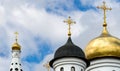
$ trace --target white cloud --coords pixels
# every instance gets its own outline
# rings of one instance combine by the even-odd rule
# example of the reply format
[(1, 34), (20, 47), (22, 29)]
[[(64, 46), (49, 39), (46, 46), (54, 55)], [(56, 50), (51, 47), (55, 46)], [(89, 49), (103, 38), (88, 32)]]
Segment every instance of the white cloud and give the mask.
[(5, 8), (4, 7), (0, 5), (0, 25), (4, 24), (6, 19), (5, 16)]
[(10, 65), (10, 60), (9, 62), (10, 58), (0, 58), (0, 71), (9, 71), (10, 67), (9, 69)]
[[(50, 1), (42, 0), (37, 0), (32, 2), (32, 0), (29, 3), (28, 0), (12, 0), (14, 1), (6, 0), (2, 1), (0, 7), (0, 26), (1, 24), (0, 30), (1, 28), (0, 33), (3, 35), (0, 35), (1, 42), (3, 43), (1, 47), (0, 48), (1, 48), (0, 52), (5, 52), (6, 55), (10, 56), (10, 54), (7, 54), (8, 49), (10, 52), (10, 49), (11, 45), (14, 41), (14, 32), (17, 31), (20, 33), (19, 36), (19, 41), (22, 46), (22, 56), (23, 58), (29, 55), (36, 54), (38, 54), (38, 56), (41, 56), (40, 52), (37, 50), (42, 47), (38, 47), (34, 39), (36, 36), (40, 38), (41, 38), (41, 43), (47, 40), (47, 41), (51, 41), (50, 42), (53, 47), (51, 49), (55, 52), (56, 49), (64, 44), (67, 40), (67, 31), (68, 27), (64, 22), (63, 24), (63, 20), (67, 18), (68, 17), (66, 17), (52, 13), (47, 12), (45, 8), (49, 6), (54, 9), (51, 10), (56, 10), (55, 7), (59, 3), (54, 0), (51, 1), (55, 2), (55, 5), (51, 5), (51, 2)], [(76, 24), (72, 26), (72, 34), (73, 42), (77, 45), (84, 49), (88, 42), (93, 38), (97, 36), (101, 33), (102, 27), (102, 15), (103, 17), (102, 11), (97, 12), (93, 10), (88, 10), (84, 12), (80, 11), (77, 10), (77, 11), (66, 12), (61, 9), (58, 10), (58, 11), (66, 16), (68, 16), (70, 15), (72, 19), (76, 21)], [(108, 28), (112, 34), (120, 38), (120, 34), (119, 29), (120, 31), (119, 24), (119, 14), (120, 9), (119, 8), (120, 4), (114, 1), (110, 0), (111, 1), (106, 1), (108, 2), (107, 5), (108, 7), (109, 5), (114, 8), (113, 9), (110, 13), (109, 11), (107, 15)], [(23, 62), (24, 66), (23, 68), (27, 71), (30, 71), (30, 69), (28, 69), (34, 65), (35, 68), (34, 71), (37, 71), (41, 69), (43, 70), (47, 70), (43, 67), (43, 64), (50, 60), (53, 56), (53, 53), (51, 56), (51, 54), (47, 56), (46, 56), (42, 62), (38, 64), (32, 63), (34, 64), (31, 64), (27, 62)], [(0, 59), (0, 71), (8, 71), (6, 68), (7, 65), (9, 69), (9, 64), (7, 64), (11, 61), (9, 59), (1, 58)], [(82, 0), (83, 4), (88, 4), (94, 6), (101, 5), (103, 4), (99, 1), (87, 0)], [(67, 8), (73, 7), (73, 4), (71, 0), (69, 4), (65, 4), (68, 2), (67, 1), (61, 1), (60, 2), (61, 5), (62, 3), (67, 5)], [(37, 4), (40, 3), (40, 7), (39, 8), (34, 4)], [(6, 49), (6, 48), (3, 48), (3, 44), (7, 46), (7, 51)], [(3, 68), (1, 64), (4, 64), (1, 62), (5, 62), (6, 61), (8, 62), (3, 65)], [(49, 5), (46, 4), (50, 3)]]

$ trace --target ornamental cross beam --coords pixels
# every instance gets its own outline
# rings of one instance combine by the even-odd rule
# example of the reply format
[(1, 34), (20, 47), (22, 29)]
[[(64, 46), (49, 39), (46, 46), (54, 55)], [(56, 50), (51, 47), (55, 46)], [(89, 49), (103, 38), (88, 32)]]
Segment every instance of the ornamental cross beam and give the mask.
[(48, 71), (50, 71), (50, 66), (48, 61), (47, 63), (43, 65), (43, 66), (47, 68)]
[(70, 38), (71, 34), (71, 25), (76, 23), (76, 22), (72, 20), (70, 16), (69, 15), (68, 19), (64, 20), (65, 21), (63, 22), (68, 24), (68, 35)]
[(18, 34), (20, 33), (17, 32), (13, 33), (17, 36), (15, 38), (16, 42), (17, 43), (18, 38)]
[(103, 5), (101, 6), (97, 6), (98, 9), (102, 9), (104, 13), (104, 22), (103, 26), (106, 27), (107, 26), (106, 19), (106, 11), (108, 10), (112, 10), (112, 8), (109, 8), (106, 6), (106, 2), (103, 1)]

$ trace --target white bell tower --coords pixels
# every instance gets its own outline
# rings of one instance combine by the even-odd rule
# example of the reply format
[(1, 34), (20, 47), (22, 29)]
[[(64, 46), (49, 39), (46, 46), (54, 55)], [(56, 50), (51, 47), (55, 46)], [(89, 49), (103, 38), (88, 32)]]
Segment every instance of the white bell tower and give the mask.
[(15, 32), (16, 36), (16, 40), (15, 38), (16, 42), (12, 45), (12, 59), (10, 67), (10, 71), (23, 71), (21, 67), (20, 55), (21, 51), (21, 46), (19, 45), (17, 39), (18, 41), (17, 36), (18, 38), (18, 34), (19, 33)]

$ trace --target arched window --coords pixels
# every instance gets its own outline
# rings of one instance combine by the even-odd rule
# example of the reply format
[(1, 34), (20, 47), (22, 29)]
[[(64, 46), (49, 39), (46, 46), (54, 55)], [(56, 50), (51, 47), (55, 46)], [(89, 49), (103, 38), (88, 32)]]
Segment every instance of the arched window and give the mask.
[(24, 71), (22, 69), (19, 71)]
[(18, 68), (15, 68), (15, 71), (18, 71)]
[(14, 63), (17, 65), (19, 63)]
[(75, 67), (71, 67), (71, 71), (75, 71)]
[(60, 71), (64, 71), (64, 68), (62, 67), (61, 66)]
[(14, 70), (12, 69), (11, 67), (10, 71)]

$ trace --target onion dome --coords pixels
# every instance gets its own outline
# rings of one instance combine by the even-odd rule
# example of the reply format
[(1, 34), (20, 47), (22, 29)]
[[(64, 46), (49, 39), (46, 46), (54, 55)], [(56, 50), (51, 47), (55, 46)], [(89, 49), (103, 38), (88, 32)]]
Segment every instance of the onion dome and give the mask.
[(21, 48), (21, 46), (17, 43), (15, 42), (12, 46), (12, 50), (20, 50)]
[(16, 36), (16, 40), (15, 38), (16, 42), (12, 45), (12, 50), (20, 50), (21, 48), (21, 47), (18, 42), (17, 39), (18, 41), (17, 37), (18, 33), (16, 32), (15, 31)]
[(85, 55), (82, 49), (74, 44), (71, 39), (71, 37), (69, 37), (65, 45), (62, 46), (56, 50), (54, 57), (54, 59), (50, 61), (50, 66), (52, 67), (53, 62), (58, 59), (69, 57), (73, 57), (81, 59), (85, 60), (83, 61), (88, 61), (85, 59)]
[(85, 50), (85, 52), (87, 59), (92, 59), (100, 57), (104, 57), (111, 56), (116, 57), (120, 57), (120, 39), (117, 38), (113, 36), (106, 32), (106, 30), (104, 29), (101, 35), (98, 37), (90, 41), (87, 46)]
[(83, 53), (82, 49), (75, 45), (73, 43), (71, 39), (71, 37), (69, 37), (66, 44), (59, 48), (55, 53), (54, 58), (59, 58), (67, 56), (67, 57), (71, 56), (69, 57), (77, 57), (84, 58), (85, 56), (84, 51)]
[(74, 44), (71, 39), (71, 34), (70, 27), (72, 23), (76, 23), (74, 22), (70, 19), (70, 17), (65, 21), (63, 22), (65, 22), (69, 25), (68, 32), (68, 36), (69, 36), (67, 41), (66, 44), (57, 49), (54, 56), (54, 59), (51, 60), (49, 64), (50, 64), (51, 67), (53, 67), (54, 60), (55, 61), (59, 59), (66, 58), (77, 58), (81, 59), (85, 61), (87, 65), (89, 65), (89, 61), (88, 63), (85, 57), (85, 55), (82, 49)]
[[(106, 17), (105, 13), (104, 14), (104, 21), (102, 34), (98, 37), (94, 39), (89, 42), (85, 49), (86, 58), (90, 60), (97, 58), (106, 57), (120, 57), (120, 39), (117, 38), (109, 34), (107, 30)], [(104, 13), (106, 10), (106, 9), (110, 9), (105, 7), (107, 6), (103, 5), (104, 11), (105, 9)], [(102, 8), (102, 7), (98, 7), (101, 8)]]

